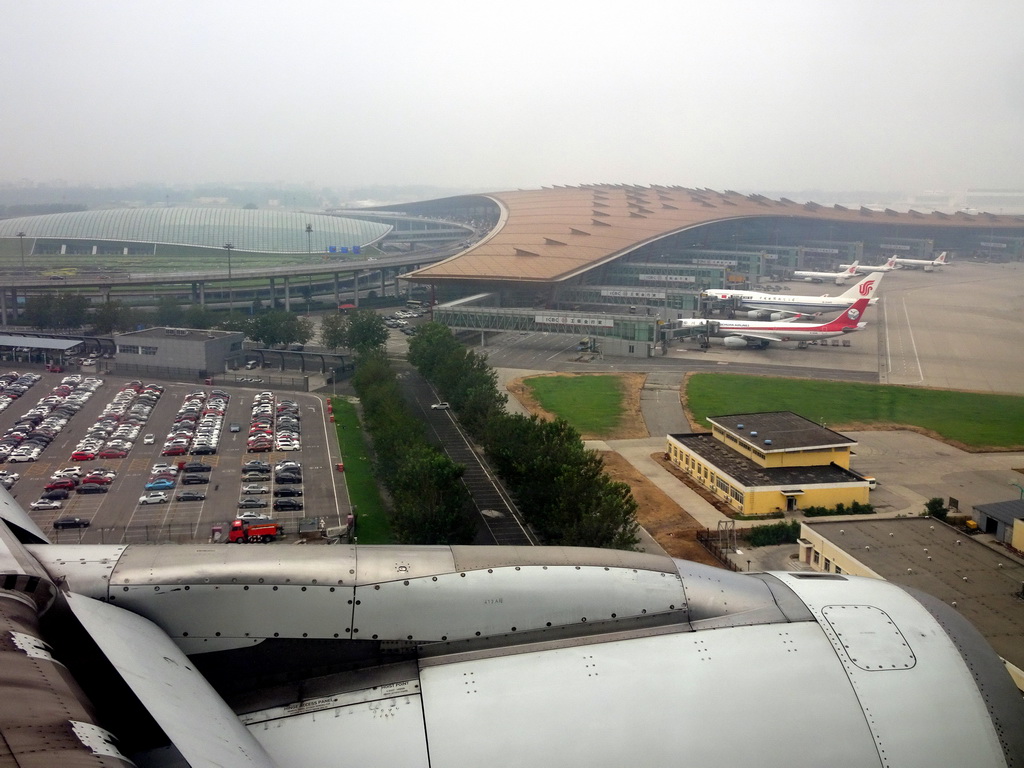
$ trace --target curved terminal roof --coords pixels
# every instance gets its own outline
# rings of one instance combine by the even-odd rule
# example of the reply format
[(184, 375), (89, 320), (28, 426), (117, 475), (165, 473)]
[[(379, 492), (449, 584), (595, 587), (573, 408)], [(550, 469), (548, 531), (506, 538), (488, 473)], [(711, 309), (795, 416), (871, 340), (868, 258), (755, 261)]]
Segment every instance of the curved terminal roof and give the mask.
[(829, 222), (923, 226), (933, 230), (949, 227), (1008, 227), (1024, 232), (1024, 217), (1008, 216), (881, 211), (822, 206), (812, 202), (802, 204), (784, 199), (774, 200), (761, 196), (681, 187), (595, 185), (504, 192), (486, 195), (502, 208), (501, 220), (491, 235), (467, 251), (407, 275), (412, 280), (503, 280), (523, 282), (562, 282), (645, 244), (688, 228), (736, 218), (788, 217)]
[[(391, 225), (341, 217), (276, 210), (171, 207), (167, 208), (136, 208), (48, 214), (0, 220), (0, 238), (13, 238), (23, 232), (27, 238), (152, 243), (221, 249), (225, 243), (232, 243), (237, 252), (304, 253), (310, 250), (320, 253), (333, 246), (362, 246), (379, 240), (390, 231)], [(312, 231), (307, 235), (306, 225), (312, 225)]]

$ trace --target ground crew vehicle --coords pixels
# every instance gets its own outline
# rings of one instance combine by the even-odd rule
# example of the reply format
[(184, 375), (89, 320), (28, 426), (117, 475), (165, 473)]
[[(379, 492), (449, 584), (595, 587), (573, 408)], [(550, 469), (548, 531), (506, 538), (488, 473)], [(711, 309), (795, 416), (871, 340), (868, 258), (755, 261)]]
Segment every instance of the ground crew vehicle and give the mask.
[(251, 522), (246, 520), (234, 519), (229, 530), (228, 541), (232, 543), (267, 543), (273, 541), (283, 533), (283, 526), (273, 522)]

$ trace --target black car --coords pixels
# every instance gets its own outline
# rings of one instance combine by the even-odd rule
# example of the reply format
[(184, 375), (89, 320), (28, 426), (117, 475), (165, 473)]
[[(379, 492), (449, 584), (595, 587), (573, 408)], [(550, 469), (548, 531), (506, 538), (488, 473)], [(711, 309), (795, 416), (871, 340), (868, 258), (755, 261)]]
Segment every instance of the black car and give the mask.
[(187, 473), (206, 472), (211, 472), (213, 468), (212, 465), (206, 464), (202, 462), (186, 462), (182, 468), (182, 471)]
[(69, 493), (68, 489), (53, 489), (42, 494), (40, 498), (48, 500), (65, 500), (69, 498)]
[(303, 503), (297, 499), (289, 498), (281, 498), (274, 501), (273, 508), (276, 511), (295, 511), (303, 509)]
[(217, 447), (210, 445), (202, 445), (193, 448), (190, 452), (193, 455), (212, 455), (217, 453)]
[(107, 485), (96, 483), (88, 483), (82, 485), (75, 489), (77, 494), (86, 494), (107, 493), (108, 489)]
[(280, 484), (302, 484), (302, 478), (301, 474), (289, 473), (277, 473), (275, 477), (276, 482)]
[(90, 523), (88, 519), (72, 517), (56, 519), (53, 523), (53, 528), (59, 530), (89, 527)]
[(288, 487), (275, 488), (272, 494), (276, 497), (297, 497), (303, 495), (303, 490), (300, 488), (290, 486)]
[(178, 493), (175, 497), (177, 501), (201, 501), (205, 500), (206, 496), (204, 493), (193, 491), (185, 491)]
[(206, 484), (210, 482), (210, 479), (209, 475), (197, 473), (189, 473), (183, 475), (180, 481), (182, 485), (195, 484)]

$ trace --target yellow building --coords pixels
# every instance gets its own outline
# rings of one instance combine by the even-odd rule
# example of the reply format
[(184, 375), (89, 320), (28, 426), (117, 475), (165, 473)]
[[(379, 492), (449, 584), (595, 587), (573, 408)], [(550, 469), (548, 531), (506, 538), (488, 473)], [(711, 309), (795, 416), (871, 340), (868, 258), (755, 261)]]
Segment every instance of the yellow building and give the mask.
[(850, 457), (855, 441), (791, 412), (770, 412), (721, 416), (708, 419), (712, 426), (712, 433), (671, 434), (666, 438), (669, 459), (696, 482), (729, 504), (738, 513), (745, 515), (767, 515), (774, 512), (804, 509), (812, 506), (834, 508), (839, 504), (868, 503), (869, 480), (850, 470)]

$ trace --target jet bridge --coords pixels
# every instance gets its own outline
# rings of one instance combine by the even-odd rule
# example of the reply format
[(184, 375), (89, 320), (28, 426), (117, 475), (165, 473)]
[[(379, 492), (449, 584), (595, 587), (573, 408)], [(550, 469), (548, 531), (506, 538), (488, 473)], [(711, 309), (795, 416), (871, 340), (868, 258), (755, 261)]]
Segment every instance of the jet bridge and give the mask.
[(542, 332), (578, 336), (584, 335), (603, 339), (605, 350), (624, 355), (651, 356), (654, 345), (661, 341), (660, 332), (665, 323), (658, 317), (574, 310), (553, 310), (529, 308), (504, 308), (485, 305), (495, 294), (480, 294), (432, 307), (433, 320), (458, 331), (505, 332)]

